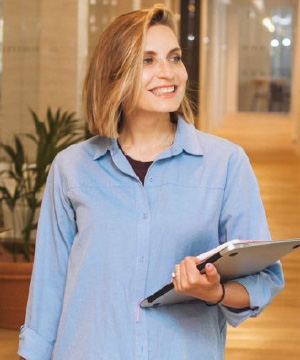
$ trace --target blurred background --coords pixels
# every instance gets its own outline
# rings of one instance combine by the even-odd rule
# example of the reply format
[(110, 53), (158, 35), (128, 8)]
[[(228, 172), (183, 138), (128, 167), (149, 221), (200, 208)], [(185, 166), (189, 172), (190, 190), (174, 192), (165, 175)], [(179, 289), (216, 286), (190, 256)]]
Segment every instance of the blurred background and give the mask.
[[(196, 117), (196, 125), (199, 129), (225, 137), (243, 146), (248, 154), (257, 176), (274, 240), (300, 236), (300, 56), (299, 0), (167, 0), (163, 1), (139, 0), (0, 0), (0, 141), (11, 144), (15, 134), (33, 132), (34, 128), (29, 108), (33, 109), (41, 119), (45, 116), (48, 107), (74, 112), (82, 122), (81, 95), (83, 81), (89, 60), (96, 45), (100, 33), (119, 15), (134, 10), (150, 7), (159, 2), (169, 7), (174, 11), (178, 25), (178, 34), (184, 55), (183, 59), (189, 74), (189, 93), (193, 100)], [(278, 359), (295, 360), (300, 358), (300, 256), (296, 253), (283, 262), (286, 275), (286, 288), (260, 318), (250, 320), (237, 329), (229, 329), (226, 359), (265, 360)], [(17, 360), (16, 352), (18, 331), (0, 329), (0, 360)], [(0, 163), (7, 161), (4, 153), (0, 151)], [(29, 154), (32, 143), (28, 142)]]
[[(199, 110), (197, 125), (205, 131), (211, 131), (217, 128), (229, 115), (243, 112), (254, 113), (281, 113), (291, 116), (293, 123), (293, 138), (299, 148), (299, 122), (298, 95), (299, 91), (297, 29), (298, 0), (167, 0), (162, 2), (174, 11), (178, 22), (179, 36), (184, 52), (184, 60), (189, 73), (191, 95)], [(0, 141), (11, 141), (12, 134), (27, 131), (31, 124), (28, 110), (29, 106), (42, 115), (47, 106), (60, 107), (75, 112), (81, 117), (81, 89), (86, 68), (100, 33), (116, 17), (122, 13), (142, 8), (151, 7), (158, 0), (134, 0), (130, 1), (106, 0), (30, 0), (0, 0)]]

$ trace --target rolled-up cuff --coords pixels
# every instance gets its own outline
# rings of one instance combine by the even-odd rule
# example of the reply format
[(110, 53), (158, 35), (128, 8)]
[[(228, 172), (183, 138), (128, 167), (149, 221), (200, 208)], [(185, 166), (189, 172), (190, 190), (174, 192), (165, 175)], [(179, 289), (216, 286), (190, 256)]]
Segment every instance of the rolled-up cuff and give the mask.
[(43, 338), (33, 330), (25, 325), (23, 325), (20, 329), (19, 342), (18, 355), (26, 359), (33, 360), (51, 360), (51, 357), (54, 345)]
[(283, 277), (282, 272), (277, 271), (277, 273), (270, 271), (272, 268), (277, 270), (276, 267), (281, 269), (281, 264), (278, 262), (258, 274), (245, 277), (234, 280), (245, 287), (249, 295), (250, 299), (250, 307), (260, 309), (258, 313), (262, 311), (284, 287), (284, 281)]
[(221, 308), (225, 317), (227, 321), (231, 326), (236, 327), (244, 321), (250, 317), (256, 317), (262, 310), (263, 309), (257, 308), (253, 308), (255, 309), (248, 308), (243, 310), (239, 310), (226, 307), (221, 305)]
[(258, 274), (247, 276), (230, 281), (231, 282), (236, 282), (242, 285), (248, 292), (250, 300), (250, 307), (242, 310), (228, 308), (224, 306), (221, 306), (223, 312), (229, 324), (235, 327), (237, 326), (249, 317), (257, 317), (273, 299), (284, 287), (284, 281), (282, 269), (280, 262), (276, 262), (265, 269)]

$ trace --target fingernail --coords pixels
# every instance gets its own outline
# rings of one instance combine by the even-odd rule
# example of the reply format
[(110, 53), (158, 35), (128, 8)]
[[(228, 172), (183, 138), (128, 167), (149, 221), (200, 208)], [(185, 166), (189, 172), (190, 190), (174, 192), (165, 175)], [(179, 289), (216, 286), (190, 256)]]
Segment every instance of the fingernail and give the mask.
[(206, 265), (207, 268), (212, 268), (212, 264), (209, 263), (207, 264)]

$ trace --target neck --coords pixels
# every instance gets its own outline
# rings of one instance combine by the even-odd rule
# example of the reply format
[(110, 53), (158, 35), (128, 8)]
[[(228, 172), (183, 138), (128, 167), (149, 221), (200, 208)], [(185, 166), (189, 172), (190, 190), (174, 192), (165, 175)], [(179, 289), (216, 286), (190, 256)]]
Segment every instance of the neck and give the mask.
[(150, 145), (155, 145), (158, 139), (163, 137), (163, 135), (166, 135), (174, 129), (174, 125), (171, 121), (169, 113), (159, 113), (154, 115), (156, 116), (146, 114), (140, 115), (133, 114), (129, 117), (124, 116), (122, 130), (120, 135), (120, 139), (124, 142), (129, 143), (136, 146)]
[(149, 115), (145, 114), (142, 116), (134, 114), (130, 116), (124, 116), (121, 134), (118, 138), (124, 152), (135, 159), (140, 160), (147, 160), (151, 161), (161, 152), (166, 148), (170, 146), (173, 141), (176, 128), (175, 124), (171, 122), (170, 113), (158, 113), (153, 116), (153, 114)]

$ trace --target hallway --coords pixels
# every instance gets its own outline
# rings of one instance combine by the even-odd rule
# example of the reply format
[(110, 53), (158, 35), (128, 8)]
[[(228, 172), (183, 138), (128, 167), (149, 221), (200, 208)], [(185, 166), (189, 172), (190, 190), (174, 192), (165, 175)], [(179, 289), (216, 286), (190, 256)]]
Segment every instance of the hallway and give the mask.
[[(248, 114), (231, 115), (216, 134), (227, 138), (244, 147), (250, 159), (259, 183), (273, 239), (283, 239), (295, 237), (300, 237), (300, 158), (296, 154), (292, 139), (292, 124), (290, 119), (281, 115), (257, 114)], [(278, 360), (283, 358), (287, 360), (300, 359), (300, 250), (282, 260), (284, 269), (286, 285), (284, 290), (262, 314), (259, 318), (249, 320), (235, 329), (228, 327), (228, 334), (226, 360)]]
[[(236, 116), (230, 116), (216, 134), (227, 138), (243, 146), (250, 158), (259, 182), (273, 238), (282, 239), (300, 236), (300, 157), (297, 157), (292, 140), (292, 125), (289, 119), (280, 115), (243, 114)], [(236, 329), (228, 328), (228, 338), (226, 356), (226, 360), (282, 360), (295, 360), (300, 358), (300, 250), (282, 260), (285, 272), (286, 286), (283, 292), (277, 297), (269, 308), (257, 319), (250, 319)], [(8, 331), (0, 330), (0, 360), (18, 360), (16, 353), (18, 337), (18, 331)]]

